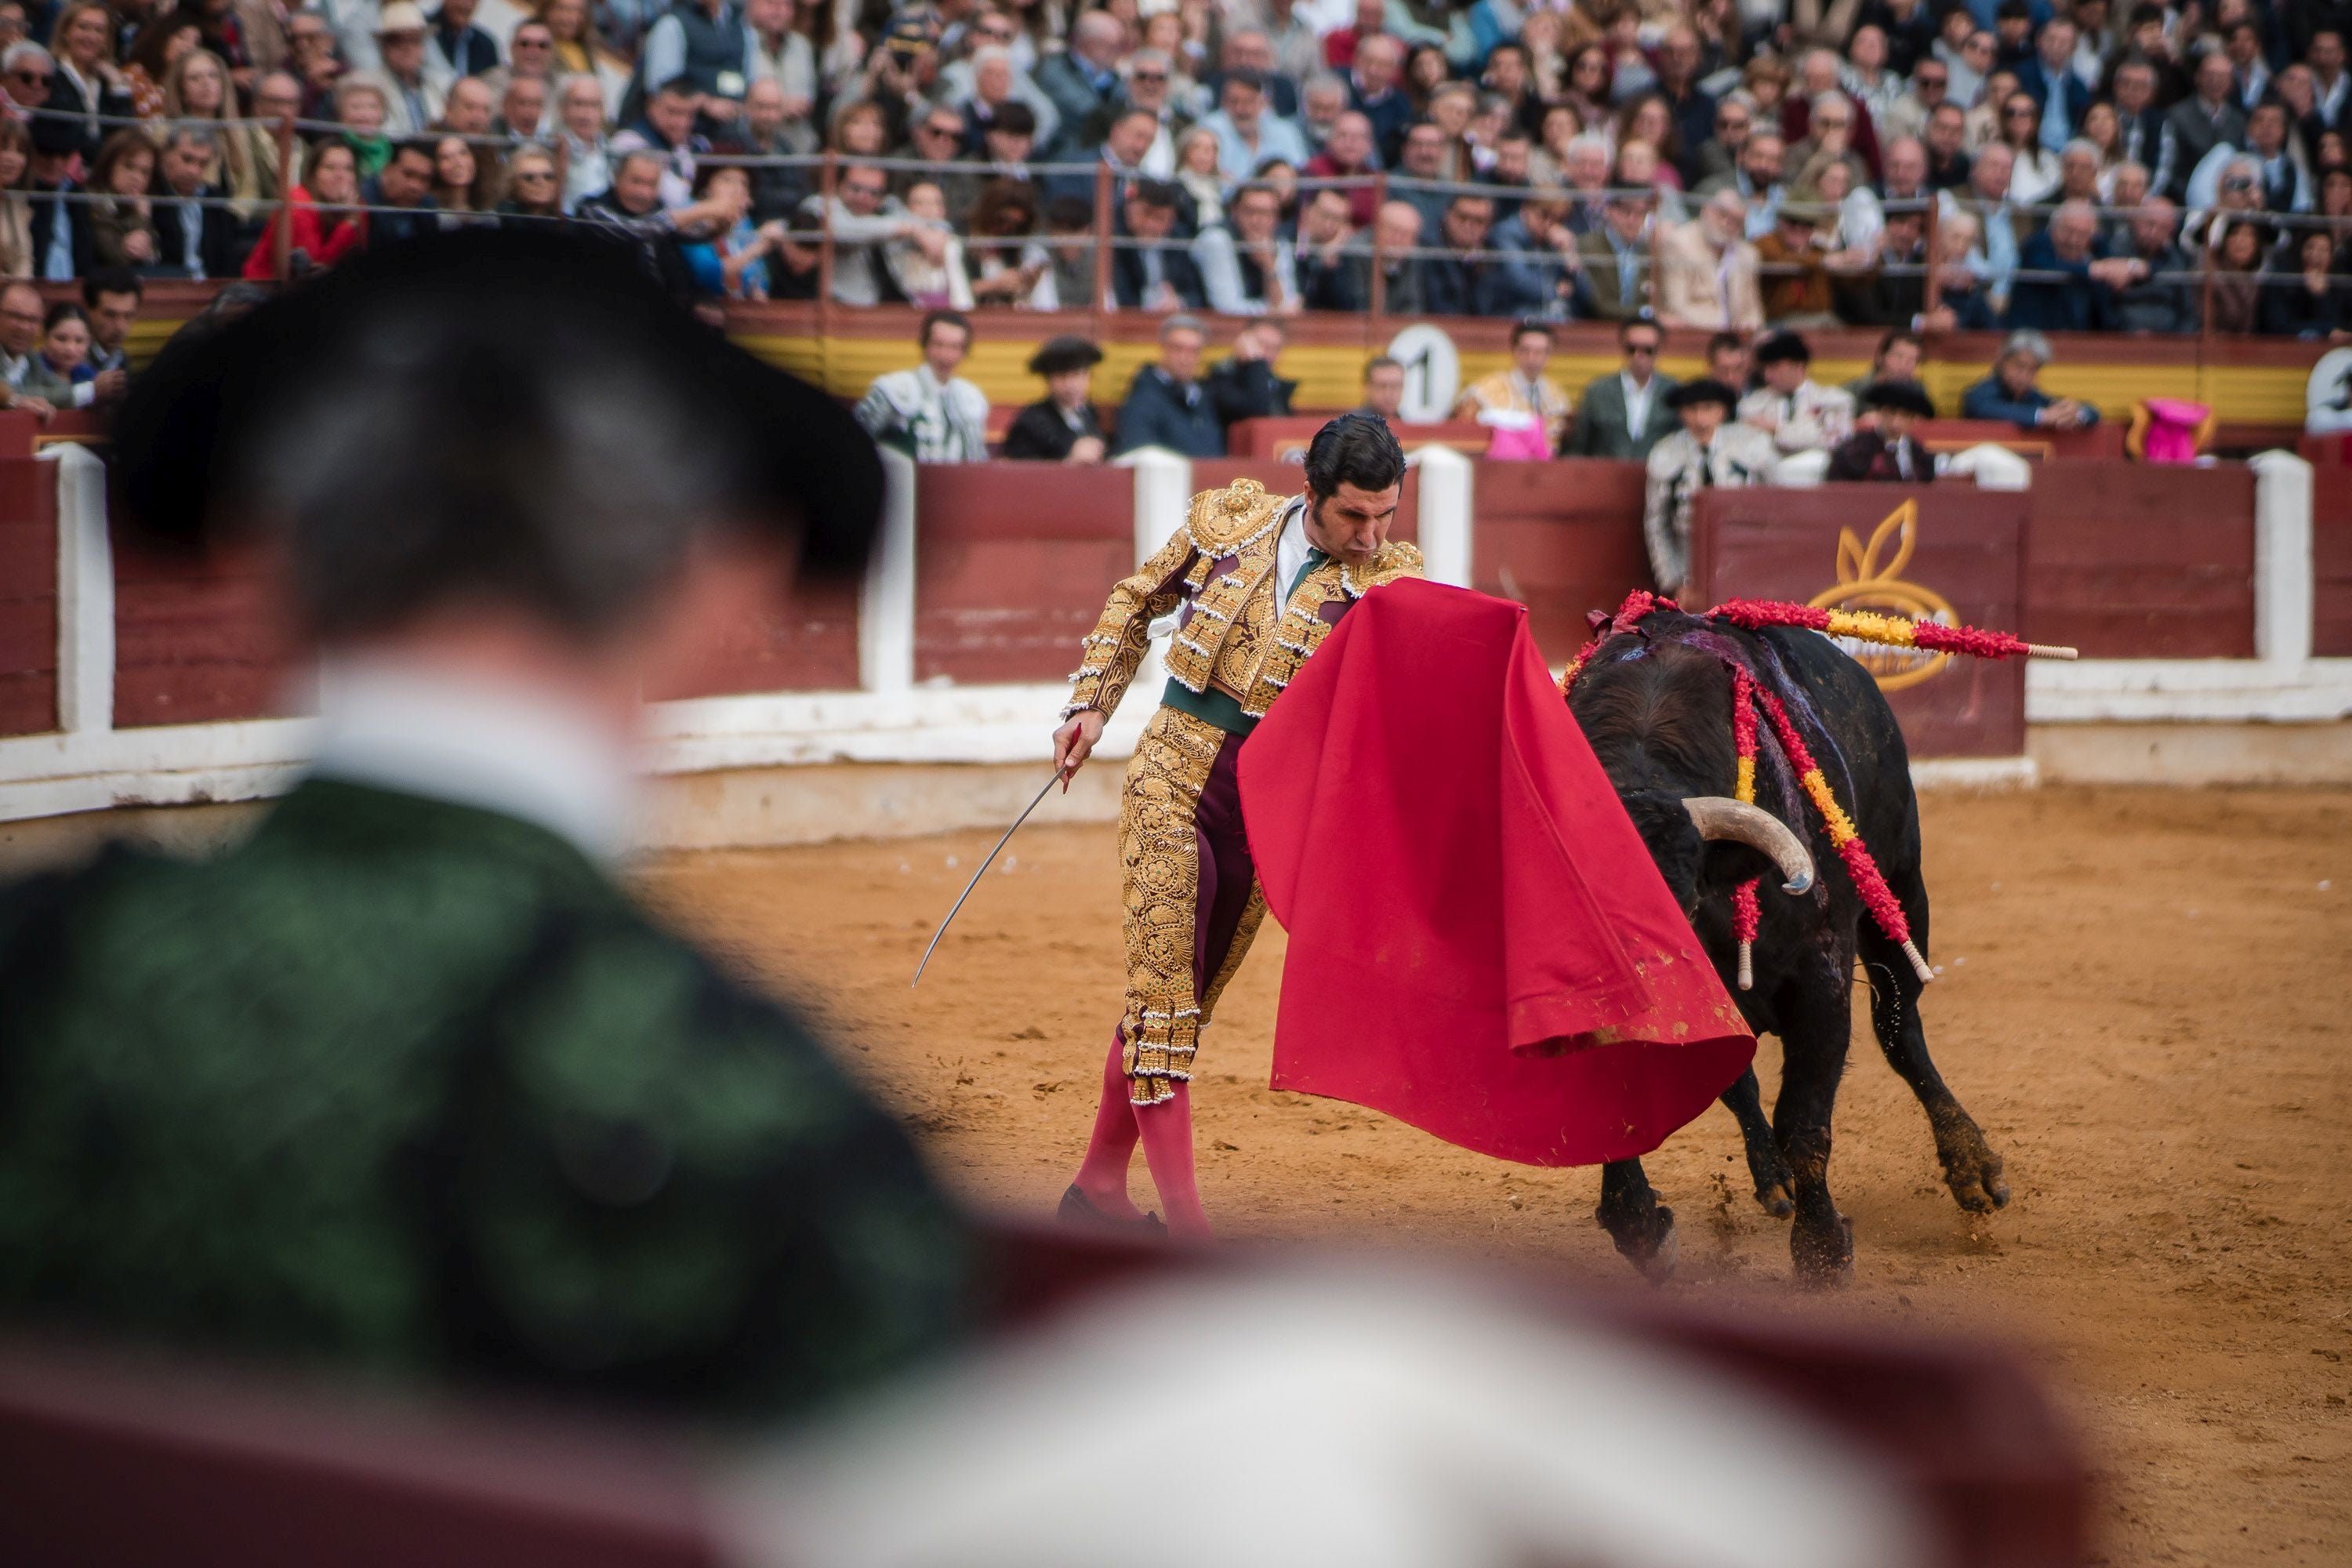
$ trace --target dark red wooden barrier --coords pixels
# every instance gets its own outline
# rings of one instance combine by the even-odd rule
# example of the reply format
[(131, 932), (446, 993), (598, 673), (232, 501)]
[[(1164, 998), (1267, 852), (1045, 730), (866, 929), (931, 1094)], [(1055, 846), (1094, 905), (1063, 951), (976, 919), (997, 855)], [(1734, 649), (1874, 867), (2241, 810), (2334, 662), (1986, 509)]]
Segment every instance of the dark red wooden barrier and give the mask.
[(291, 645), (273, 610), (260, 575), (251, 567), (153, 557), (118, 539), (115, 544), (116, 655), (114, 722), (117, 728), (252, 719), (301, 710), (310, 704), (287, 690)]
[(57, 591), (58, 573), (56, 468), (28, 458), (0, 458), (0, 735), (37, 733), (56, 729), (58, 634)]
[(2203, 468), (2113, 460), (2045, 464), (2033, 474), (2026, 544), (2025, 624), (2021, 633), (2032, 641), (2076, 646), (2087, 658), (2253, 658), (2253, 474), (2242, 464)]
[(2315, 467), (2313, 562), (2315, 576), (2313, 651), (2316, 657), (2352, 657), (2352, 468), (2338, 463)]
[[(1922, 618), (1947, 610), (1958, 623), (2006, 629), (2019, 623), (2021, 538), (2026, 520), (2025, 495), (1957, 485), (1917, 487), (1842, 483), (1810, 490), (1748, 489), (1702, 491), (1695, 507), (1688, 602), (1703, 607), (1735, 596), (1809, 603), (1818, 599), (1833, 607)], [(1858, 645), (1849, 649), (1879, 679), (1914, 756), (2018, 756), (2024, 752), (2024, 662), (1951, 658)], [(1906, 500), (1917, 501), (1916, 521), (1907, 550), (1893, 517)]]
[(703, 681), (646, 690), (648, 699), (664, 700), (751, 693), (856, 689), (859, 683), (857, 584), (797, 585), (788, 604), (780, 599), (769, 611), (732, 629), (718, 668)]
[(917, 587), (915, 674), (918, 682), (944, 677), (961, 684), (1059, 681), (1078, 663), (1081, 639), (1093, 628), (1109, 585), (1134, 571), (1134, 473), (1128, 468), (1025, 464), (924, 467), (917, 489)]
[(2126, 421), (2111, 418), (2083, 431), (2026, 430), (2006, 421), (1941, 418), (1921, 422), (1916, 434), (1931, 452), (1957, 452), (1979, 444), (1997, 444), (2037, 462), (2061, 458), (2122, 458), (2125, 455)]
[(1584, 616), (1591, 609), (1613, 610), (1633, 589), (1653, 586), (1643, 534), (1643, 468), (1637, 463), (1572, 458), (1552, 463), (1478, 461), (1474, 465), (1473, 585), (1480, 591), (1528, 604), (1530, 628), (1546, 658), (1556, 666), (1570, 659), (1589, 636)]

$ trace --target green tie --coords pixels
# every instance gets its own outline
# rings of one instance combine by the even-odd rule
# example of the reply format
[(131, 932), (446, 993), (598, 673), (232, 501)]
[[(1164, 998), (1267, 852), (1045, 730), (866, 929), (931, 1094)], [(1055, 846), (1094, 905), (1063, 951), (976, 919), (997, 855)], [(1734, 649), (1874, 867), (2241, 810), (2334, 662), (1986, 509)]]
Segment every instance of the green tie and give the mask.
[(1305, 563), (1291, 583), (1284, 601), (1286, 605), (1290, 596), (1294, 595), (1307, 575), (1332, 558), (1319, 549), (1310, 545)]

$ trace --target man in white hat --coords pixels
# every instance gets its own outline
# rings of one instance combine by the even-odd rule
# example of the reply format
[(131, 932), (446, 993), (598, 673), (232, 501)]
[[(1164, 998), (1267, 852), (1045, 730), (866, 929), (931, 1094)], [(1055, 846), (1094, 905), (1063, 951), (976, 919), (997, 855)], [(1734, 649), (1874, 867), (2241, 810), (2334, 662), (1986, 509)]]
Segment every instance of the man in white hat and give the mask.
[(383, 5), (374, 37), (384, 76), (392, 88), (384, 132), (395, 140), (417, 135), (437, 121), (443, 110), (443, 92), (427, 73), (426, 63), (428, 22), (422, 8), (412, 0), (394, 0)]

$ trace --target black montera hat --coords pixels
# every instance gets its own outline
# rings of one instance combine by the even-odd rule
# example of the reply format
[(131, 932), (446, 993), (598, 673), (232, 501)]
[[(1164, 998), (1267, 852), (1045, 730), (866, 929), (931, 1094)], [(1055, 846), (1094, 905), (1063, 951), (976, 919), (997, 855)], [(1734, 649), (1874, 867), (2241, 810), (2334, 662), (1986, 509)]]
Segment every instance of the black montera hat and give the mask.
[(1721, 380), (1711, 377), (1704, 377), (1677, 384), (1667, 394), (1666, 401), (1668, 408), (1677, 412), (1694, 405), (1709, 403), (1718, 404), (1727, 410), (1736, 409), (1738, 400), (1738, 394)]
[(1883, 408), (1905, 411), (1924, 418), (1935, 417), (1934, 404), (1922, 385), (1915, 380), (1875, 380), (1862, 392), (1861, 402), (1865, 408)]
[(1061, 335), (1049, 340), (1032, 356), (1027, 367), (1032, 374), (1049, 376), (1095, 365), (1105, 358), (1102, 350), (1090, 341), (1077, 335)]
[(35, 117), (29, 128), (31, 144), (37, 153), (58, 156), (86, 150), (84, 130), (74, 119), (56, 114), (45, 114)]
[(148, 542), (192, 549), (262, 515), (302, 524), (296, 513), (348, 512), (346, 527), (440, 528), (481, 540), (480, 552), (537, 552), (571, 510), (584, 517), (645, 502), (694, 527), (717, 520), (772, 526), (794, 537), (803, 577), (844, 577), (861, 572), (878, 520), (884, 477), (875, 445), (839, 402), (725, 341), (669, 296), (638, 263), (634, 247), (552, 233), (471, 228), (369, 251), (233, 321), (190, 323), (135, 381), (115, 421), (114, 514)]

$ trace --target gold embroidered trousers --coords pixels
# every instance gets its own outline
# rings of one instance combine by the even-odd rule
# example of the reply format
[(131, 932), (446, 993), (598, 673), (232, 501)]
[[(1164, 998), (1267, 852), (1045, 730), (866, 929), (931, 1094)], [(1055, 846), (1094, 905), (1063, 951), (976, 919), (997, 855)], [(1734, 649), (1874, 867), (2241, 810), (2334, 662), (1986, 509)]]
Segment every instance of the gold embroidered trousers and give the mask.
[(1242, 823), (1236, 766), (1242, 739), (1179, 710), (1162, 705), (1144, 730), (1126, 773), (1118, 833), (1124, 887), (1123, 931), (1127, 963), (1125, 1005), (1119, 1029), (1132, 1102), (1142, 1107), (1171, 1099), (1175, 1083), (1190, 1080), (1201, 1031), (1265, 913)]

